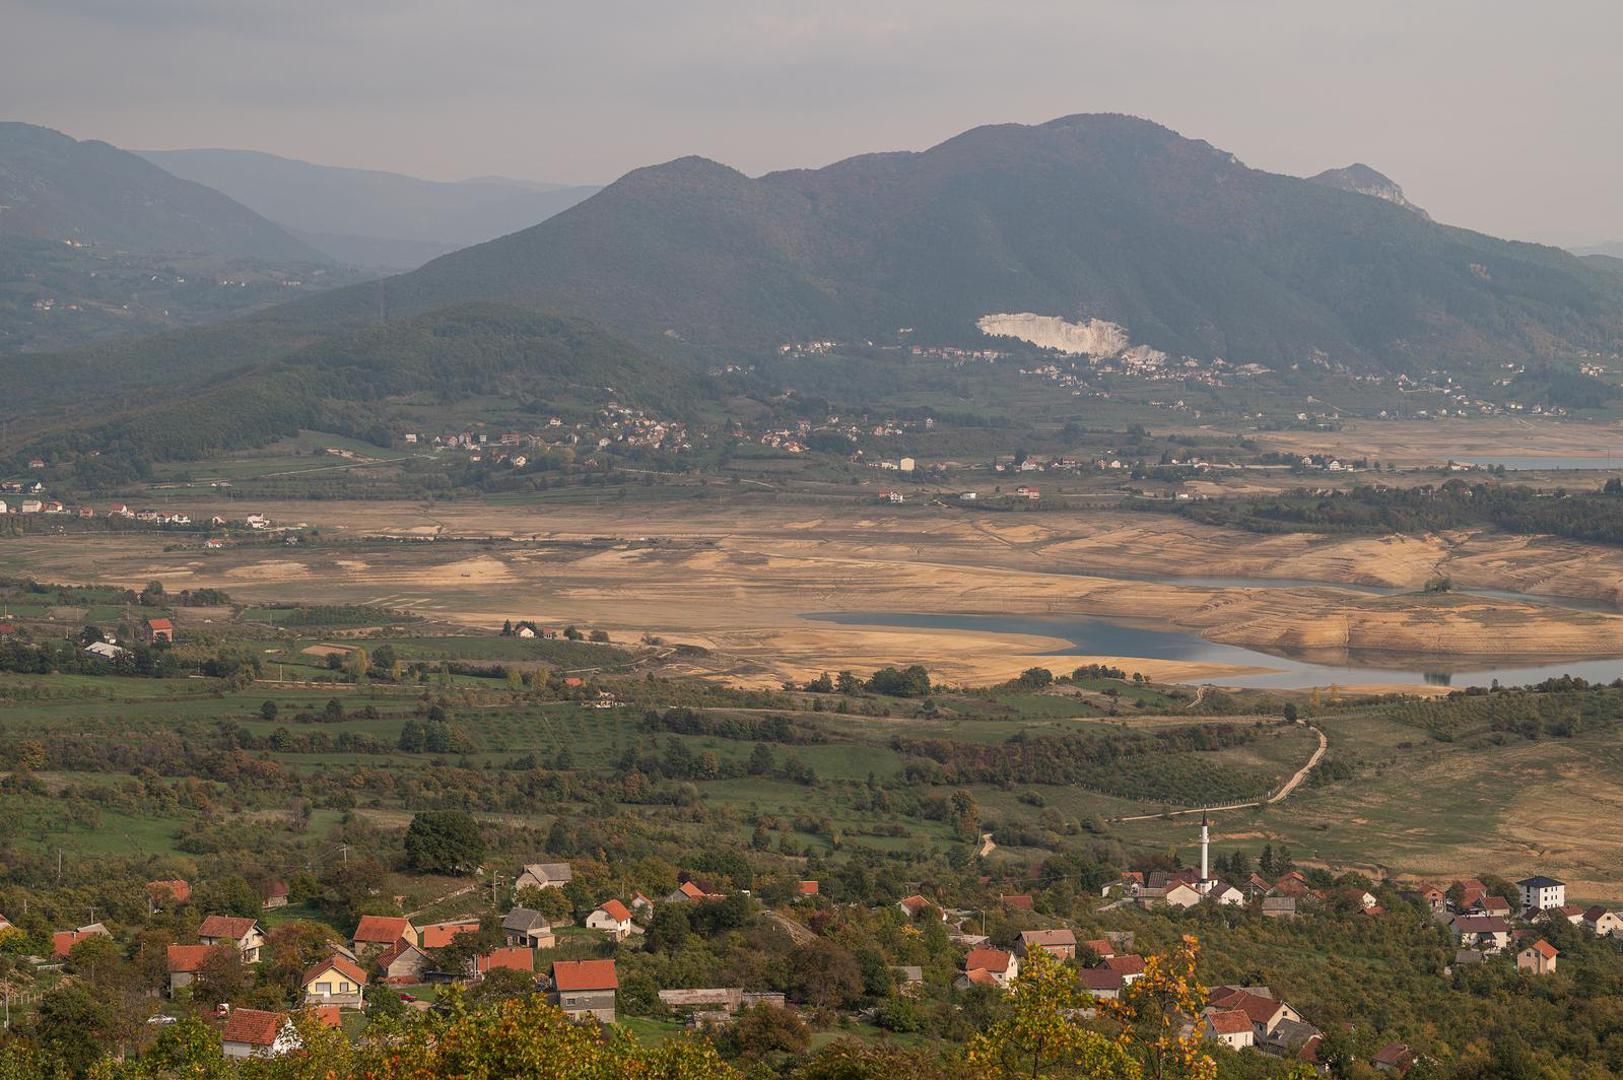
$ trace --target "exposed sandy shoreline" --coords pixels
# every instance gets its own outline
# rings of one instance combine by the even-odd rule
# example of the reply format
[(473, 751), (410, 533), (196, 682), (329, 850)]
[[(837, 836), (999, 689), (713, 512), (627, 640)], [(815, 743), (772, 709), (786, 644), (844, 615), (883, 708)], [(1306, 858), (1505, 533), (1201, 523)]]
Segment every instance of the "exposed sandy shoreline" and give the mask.
[[(1332, 540), (1302, 535), (1264, 537), (1207, 528), (1162, 515), (1005, 514), (878, 508), (866, 515), (766, 502), (661, 506), (489, 506), (470, 501), (434, 505), (358, 502), (255, 504), (274, 519), (318, 523), (326, 537), (499, 536), (555, 541), (537, 545), (453, 543), (161, 551), (175, 537), (134, 534), (15, 542), (0, 549), (0, 559), (42, 578), (139, 586), (156, 577), (172, 589), (216, 584), (249, 601), (301, 599), (408, 607), (436, 619), (487, 628), (520, 616), (607, 628), (622, 640), (648, 634), (710, 646), (732, 662), (734, 676), (759, 682), (893, 663), (925, 662), (943, 679), (974, 684), (1010, 677), (1066, 643), (1039, 635), (847, 626), (801, 619), (809, 611), (1124, 616), (1263, 650), (1354, 649), (1478, 661), (1514, 656), (1572, 658), (1623, 655), (1623, 615), (1521, 604), (1469, 596), (1381, 596), (1323, 588), (1207, 587), (1100, 576), (1101, 571), (1127, 575), (1276, 576), (1414, 587), (1440, 571), (1465, 584), (1611, 598), (1623, 593), (1623, 552), (1541, 539), (1476, 536)], [(1216, 665), (1100, 657), (1161, 680), (1221, 682), (1242, 670)], [(1091, 662), (1092, 657), (1064, 657), (1056, 666)]]

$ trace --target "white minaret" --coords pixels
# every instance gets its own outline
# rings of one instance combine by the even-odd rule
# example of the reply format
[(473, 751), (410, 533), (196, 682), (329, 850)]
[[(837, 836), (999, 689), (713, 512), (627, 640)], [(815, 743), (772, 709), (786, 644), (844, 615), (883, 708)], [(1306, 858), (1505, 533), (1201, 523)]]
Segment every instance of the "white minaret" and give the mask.
[(1207, 813), (1203, 809), (1200, 837), (1201, 856), (1200, 869), (1200, 879), (1203, 885), (1210, 883), (1209, 862), (1209, 825)]

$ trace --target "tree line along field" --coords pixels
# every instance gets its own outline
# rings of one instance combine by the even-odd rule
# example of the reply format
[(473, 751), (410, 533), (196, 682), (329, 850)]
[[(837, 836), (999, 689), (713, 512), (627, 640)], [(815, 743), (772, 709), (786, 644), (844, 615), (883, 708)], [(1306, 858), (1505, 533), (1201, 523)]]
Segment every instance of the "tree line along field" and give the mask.
[[(960, 786), (998, 805), (1022, 783), (1028, 803), (1007, 803), (1013, 817), (1046, 789), (1051, 829), (1075, 829), (1077, 818), (1145, 804), (1091, 756), (1095, 747), (1118, 748), (1143, 790), (1167, 801), (1205, 785), (1221, 797), (1264, 794), (1304, 761), (1311, 742), (1294, 730), (1223, 721), (1216, 726), (1240, 733), (1227, 743), (1188, 741), (1184, 733), (1215, 723), (1207, 718), (1137, 728), (1080, 699), (1043, 698), (1018, 688), (1003, 695), (933, 699), (931, 717), (916, 717), (918, 704), (861, 697), (830, 704), (801, 695), (741, 695), (656, 682), (595, 680), (579, 700), (535, 700), (536, 691), (511, 691), (505, 678), (435, 676), (427, 686), (256, 684), (233, 691), (213, 681), (9, 675), (0, 686), (8, 707), (0, 742), (8, 765), (28, 764), (42, 791), (21, 790), (10, 839), (42, 848), (87, 844), (104, 815), (137, 819), (145, 808), (173, 823), (187, 816), (164, 788), (200, 774), (208, 779), (210, 813), (249, 813), (275, 823), (292, 800), (343, 811), (390, 813), (454, 804), (507, 820), (546, 821), (562, 808), (583, 810), (607, 797), (631, 814), (662, 806), (715, 810), (735, 820), (721, 827), (747, 841), (761, 817), (775, 818), (773, 845), (829, 853), (848, 847), (888, 850), (922, 842), (945, 849), (954, 839), (932, 802)], [(1074, 776), (1044, 775), (1029, 755), (1008, 753), (1011, 739), (1072, 750)], [(133, 771), (153, 777), (139, 797), (117, 778)], [(905, 804), (876, 798), (876, 791), (914, 791)], [(514, 779), (537, 774), (553, 785), (538, 792)], [(172, 835), (146, 850), (171, 852), (183, 841)], [(592, 707), (603, 692), (616, 694), (614, 707)], [(1010, 824), (1010, 840), (1040, 833)], [(314, 664), (300, 674), (311, 679), (331, 674)], [(1052, 716), (1053, 702), (1067, 702), (1069, 715)], [(407, 736), (427, 727), (437, 742)], [(901, 715), (862, 716), (863, 708)], [(1033, 699), (1048, 708), (1029, 716)]]

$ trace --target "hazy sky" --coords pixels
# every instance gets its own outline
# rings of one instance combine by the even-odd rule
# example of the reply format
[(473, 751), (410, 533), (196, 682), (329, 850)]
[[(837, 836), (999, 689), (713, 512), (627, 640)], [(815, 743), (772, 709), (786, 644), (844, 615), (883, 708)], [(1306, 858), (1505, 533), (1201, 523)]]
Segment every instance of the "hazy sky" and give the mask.
[(1252, 166), (1302, 174), (1360, 159), (1389, 174), (1439, 219), (1519, 238), (1574, 244), (1623, 238), (1623, 81), (1619, 76), (1623, 3), (1613, 0), (674, 0), (0, 0), (0, 115), (137, 148), (217, 146), (259, 149), (319, 162), (387, 169), (446, 179), (490, 173), (569, 182), (602, 182), (636, 166), (696, 152), (756, 173), (884, 149), (922, 148), (971, 126), (1103, 110), (1137, 113), (1232, 151)]

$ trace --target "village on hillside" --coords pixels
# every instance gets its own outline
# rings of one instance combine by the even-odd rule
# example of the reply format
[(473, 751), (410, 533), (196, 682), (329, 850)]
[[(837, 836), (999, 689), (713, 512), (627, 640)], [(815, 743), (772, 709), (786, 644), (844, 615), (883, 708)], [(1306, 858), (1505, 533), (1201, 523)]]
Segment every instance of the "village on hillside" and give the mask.
[[(782, 934), (810, 958), (834, 909), (817, 880), (800, 880), (784, 895), (769, 898), (683, 871), (664, 893), (586, 896), (571, 861), (541, 861), (499, 877), (515, 901), (505, 908), (430, 921), (407, 915), (362, 914), (346, 937), (312, 938), (273, 921), (294, 899), (288, 882), (276, 880), (262, 891), (259, 916), (197, 909), (191, 882), (172, 878), (147, 883), (148, 910), (155, 923), (181, 914), (188, 930), (164, 946), (153, 944), (153, 931), (99, 921), (49, 934), (49, 956), (27, 956), (40, 977), (93, 978), (96, 950), (133, 935), (162, 953), (161, 982), (145, 988), (168, 1003), (154, 1010), (150, 1024), (172, 1024), (177, 1009), (205, 1009), (227, 1058), (273, 1058), (301, 1047), (295, 1010), (232, 1006), (226, 999), (267, 978), (295, 979), (298, 1005), (322, 1024), (353, 1033), (361, 1015), (430, 1008), (446, 986), (542, 994), (573, 1021), (616, 1023), (628, 1015), (665, 1015), (714, 1034), (755, 1013), (827, 1013), (832, 999), (817, 996), (815, 972), (792, 981), (732, 984), (649, 983), (645, 968), (627, 985), (621, 964), (646, 949), (668, 949), (673, 926), (685, 933), (706, 926)], [(1125, 872), (1102, 886), (1094, 915), (1179, 920), (1194, 911), (1228, 912), (1228, 918), (1419, 920), (1445, 930), (1456, 951), (1438, 978), (1479, 965), (1506, 964), (1526, 980), (1555, 975), (1562, 952), (1547, 939), (1571, 932), (1623, 944), (1623, 916), (1603, 906), (1569, 904), (1564, 882), (1537, 874), (1513, 883), (1384, 881), (1367, 885), (1289, 866), (1289, 854), (1264, 853), (1269, 872), (1248, 869), (1241, 854), (1211, 860), (1209, 822), (1202, 816), (1199, 866)], [(958, 907), (952, 898), (915, 892), (890, 902), (847, 902), (920, 941), (937, 937), (956, 959), (948, 985), (932, 984), (937, 968), (894, 963), (883, 976), (896, 1001), (852, 1015), (848, 1021), (873, 1023), (926, 998), (1020, 992), (1022, 966), (1041, 953), (1065, 966), (1085, 1001), (1123, 1001), (1156, 961), (1137, 946), (1142, 930), (1097, 928), (1044, 916), (1033, 893), (997, 891), (1016, 878), (986, 874), (979, 881), (994, 901)], [(1184, 1034), (1239, 1053), (1258, 1053), (1327, 1073), (1322, 1054), (1328, 1032), (1264, 981), (1212, 986)], [(1388, 1039), (1367, 1064), (1402, 1076), (1424, 1058), (1424, 1049)], [(34, 940), (26, 931), (0, 916), (0, 949), (13, 953)], [(475, 908), (481, 886), (459, 892)], [(993, 910), (998, 928), (990, 936), (984, 929)]]

